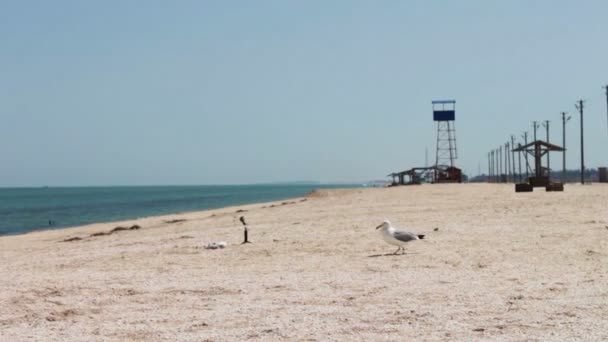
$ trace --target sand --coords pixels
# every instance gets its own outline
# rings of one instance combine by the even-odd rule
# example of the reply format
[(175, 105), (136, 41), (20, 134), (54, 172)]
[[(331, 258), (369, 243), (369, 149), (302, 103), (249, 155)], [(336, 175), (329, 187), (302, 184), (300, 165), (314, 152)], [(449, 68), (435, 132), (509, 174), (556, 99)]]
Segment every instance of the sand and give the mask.
[[(608, 185), (567, 185), (564, 193), (547, 193), (539, 188), (533, 193), (514, 193), (512, 185), (455, 184), (366, 189), (319, 191), (306, 198), (102, 224), (69, 229), (0, 237), (0, 341), (52, 340), (61, 341), (189, 341), (294, 340), (298, 341), (515, 340), (608, 340)], [(374, 228), (387, 217), (394, 225), (428, 236), (409, 245), (405, 255), (392, 255), (396, 248), (385, 243)], [(241, 245), (243, 230), (238, 218), (243, 214), (250, 225), (250, 244)], [(142, 228), (96, 236), (90, 235), (136, 224)], [(226, 249), (210, 250), (203, 248), (211, 241), (228, 241)]]

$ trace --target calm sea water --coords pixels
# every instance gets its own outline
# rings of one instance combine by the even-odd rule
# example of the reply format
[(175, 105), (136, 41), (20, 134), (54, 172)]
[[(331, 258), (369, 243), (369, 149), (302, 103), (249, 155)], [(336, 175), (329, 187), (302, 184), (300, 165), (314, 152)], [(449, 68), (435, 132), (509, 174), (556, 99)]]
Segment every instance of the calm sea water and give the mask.
[(158, 186), (136, 187), (84, 187), (14, 188), (0, 188), (0, 234), (17, 234), (35, 230), (61, 228), (99, 222), (105, 222), (132, 219), (141, 217), (224, 207), (228, 206), (280, 200), (290, 198), (299, 197), (315, 189), (360, 187), (360, 185), (315, 185), (250, 185), (228, 186)]

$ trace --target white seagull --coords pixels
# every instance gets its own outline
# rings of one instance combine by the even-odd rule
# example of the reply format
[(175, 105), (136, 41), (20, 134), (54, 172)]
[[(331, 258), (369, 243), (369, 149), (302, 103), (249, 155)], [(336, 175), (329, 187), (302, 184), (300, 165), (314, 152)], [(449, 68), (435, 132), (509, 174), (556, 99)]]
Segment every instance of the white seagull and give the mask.
[(387, 219), (383, 223), (376, 227), (376, 229), (381, 229), (380, 233), (381, 233), (383, 238), (387, 243), (398, 246), (397, 251), (393, 254), (397, 254), (401, 250), (406, 251), (403, 247), (408, 242), (423, 239), (426, 235), (419, 235), (409, 232), (395, 229)]

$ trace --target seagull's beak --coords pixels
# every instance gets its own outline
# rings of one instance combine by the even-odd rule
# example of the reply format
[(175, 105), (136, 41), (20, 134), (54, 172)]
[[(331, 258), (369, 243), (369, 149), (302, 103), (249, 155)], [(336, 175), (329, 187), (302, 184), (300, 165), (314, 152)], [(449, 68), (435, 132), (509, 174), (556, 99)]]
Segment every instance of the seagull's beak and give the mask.
[(383, 227), (383, 223), (379, 225), (375, 228), (376, 230)]

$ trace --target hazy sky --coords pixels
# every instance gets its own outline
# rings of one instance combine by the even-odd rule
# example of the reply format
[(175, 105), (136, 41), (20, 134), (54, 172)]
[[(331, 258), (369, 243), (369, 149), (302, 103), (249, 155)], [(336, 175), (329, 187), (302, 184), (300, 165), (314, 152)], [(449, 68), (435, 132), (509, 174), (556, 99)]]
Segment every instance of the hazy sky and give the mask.
[(579, 119), (573, 104), (580, 99), (586, 100), (585, 128), (586, 166), (608, 165), (606, 100), (602, 86), (608, 83), (608, 1), (484, 1), (59, 1), (25, 1), (0, 1), (0, 186), (81, 185), (208, 184), (246, 183), (295, 180), (360, 181), (385, 178), (387, 173), (425, 164), (425, 147), (434, 160), (436, 133), (431, 104), (432, 99), (457, 99), (458, 165), (471, 175), (487, 169), (486, 152), (531, 129), (533, 120), (551, 120), (551, 136), (561, 145), (560, 111), (568, 111), (573, 117), (568, 126), (569, 167), (579, 167)]

